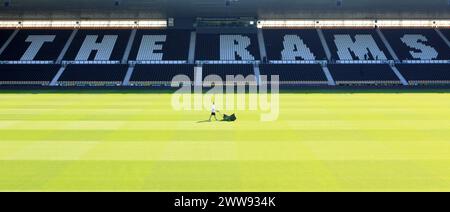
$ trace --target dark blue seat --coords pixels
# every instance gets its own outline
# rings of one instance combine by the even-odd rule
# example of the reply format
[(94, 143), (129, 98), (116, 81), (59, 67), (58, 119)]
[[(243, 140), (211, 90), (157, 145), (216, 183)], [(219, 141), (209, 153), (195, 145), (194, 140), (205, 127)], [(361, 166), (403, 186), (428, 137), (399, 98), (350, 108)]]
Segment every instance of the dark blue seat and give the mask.
[(397, 67), (402, 74), (410, 84), (414, 85), (443, 84), (450, 84), (450, 64), (404, 64), (402, 65), (397, 65)]
[(444, 35), (445, 37), (446, 35), (447, 40), (450, 40), (450, 29), (439, 29)]
[[(223, 65), (216, 64), (212, 65), (203, 65), (203, 81), (208, 84), (211, 83), (223, 85), (235, 85), (238, 81), (243, 80), (247, 83), (251, 83), (256, 85), (256, 78), (254, 72), (253, 65), (243, 64), (229, 64)], [(215, 80), (220, 80), (212, 76), (219, 76), (222, 83), (219, 83)]]
[(285, 84), (308, 85), (326, 85), (328, 82), (320, 64), (286, 64), (281, 65), (269, 64), (261, 64), (260, 67), (260, 75), (266, 75), (270, 81), (272, 75), (279, 75), (280, 84)]
[(173, 78), (178, 75), (184, 75), (189, 77), (190, 81), (194, 82), (194, 65), (189, 65), (185, 64), (179, 65), (155, 64), (150, 65), (135, 65), (134, 71), (130, 80), (130, 85), (139, 86), (164, 85), (170, 85)]
[(3, 45), (8, 39), (12, 33), (14, 31), (10, 30), (0, 30), (0, 49)]
[(227, 75), (231, 75), (234, 76), (238, 75), (242, 75), (245, 77), (249, 75), (254, 75), (253, 65), (232, 64), (225, 64), (227, 65), (219, 64), (216, 64), (212, 65), (203, 65), (203, 78), (204, 78), (209, 75), (216, 75), (220, 76), (223, 80), (225, 80)]
[(120, 85), (123, 81), (125, 77), (126, 73), (128, 69), (128, 65), (119, 65), (68, 65), (63, 73), (59, 79), (58, 84), (62, 85), (73, 86), (103, 86)]
[(59, 65), (12, 65), (0, 64), (0, 85), (49, 85), (49, 84), (55, 76), (61, 66)]
[(328, 67), (333, 78), (338, 85), (384, 85), (401, 84), (399, 79), (392, 70), (390, 66), (386, 64), (329, 64)]

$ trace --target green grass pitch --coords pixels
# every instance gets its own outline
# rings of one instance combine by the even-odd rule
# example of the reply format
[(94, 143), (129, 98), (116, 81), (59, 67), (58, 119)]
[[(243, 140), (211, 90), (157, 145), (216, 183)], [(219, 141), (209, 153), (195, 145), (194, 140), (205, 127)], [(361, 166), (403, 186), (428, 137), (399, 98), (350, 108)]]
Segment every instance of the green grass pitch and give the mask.
[(258, 111), (238, 112), (238, 123), (197, 123), (208, 118), (208, 112), (179, 112), (171, 110), (171, 94), (117, 93), (88, 94), (84, 93), (32, 93), (0, 93), (0, 190), (5, 191), (450, 191), (450, 93), (366, 93), (352, 94), (338, 93), (280, 94), (280, 120), (273, 122), (260, 122)]

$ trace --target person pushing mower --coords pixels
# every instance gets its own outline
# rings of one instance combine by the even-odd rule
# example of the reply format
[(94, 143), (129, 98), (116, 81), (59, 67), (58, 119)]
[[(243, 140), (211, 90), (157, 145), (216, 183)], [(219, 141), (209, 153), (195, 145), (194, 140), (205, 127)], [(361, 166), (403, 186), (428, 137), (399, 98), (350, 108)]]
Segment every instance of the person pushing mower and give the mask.
[[(209, 118), (209, 120), (210, 122), (213, 116), (217, 122), (218, 120), (216, 116), (216, 108), (215, 103), (214, 101), (211, 107), (211, 114)], [(219, 112), (218, 110), (217, 112)]]
[[(216, 110), (215, 102), (214, 101), (211, 107), (211, 114), (209, 118), (209, 120), (210, 122), (213, 116), (217, 122), (218, 120), (216, 116), (216, 112), (217, 112), (221, 113), (220, 112), (219, 110)], [(225, 114), (224, 113), (223, 118), (221, 121), (232, 122), (236, 121), (237, 118), (236, 118), (235, 114), (233, 114), (230, 116), (229, 116)]]

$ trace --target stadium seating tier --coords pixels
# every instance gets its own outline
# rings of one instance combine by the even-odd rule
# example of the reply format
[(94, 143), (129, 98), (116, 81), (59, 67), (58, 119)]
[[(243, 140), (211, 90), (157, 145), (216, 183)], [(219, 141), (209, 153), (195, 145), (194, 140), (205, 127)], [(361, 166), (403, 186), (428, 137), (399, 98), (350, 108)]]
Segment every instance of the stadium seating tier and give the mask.
[[(129, 59), (133, 60), (187, 60), (188, 56), (190, 40), (190, 30), (138, 30), (136, 36), (133, 43), (132, 50)], [(162, 50), (157, 50), (153, 52), (146, 51), (151, 54), (145, 54), (146, 48), (151, 48), (151, 45), (144, 45), (150, 41), (154, 41), (158, 39), (157, 45), (161, 45), (160, 46)], [(155, 53), (160, 55), (154, 56), (150, 53)], [(159, 57), (161, 54), (162, 58)]]
[(208, 60), (212, 61), (217, 60), (260, 60), (260, 55), (258, 45), (257, 34), (197, 34), (196, 45), (196, 60)]
[(126, 74), (128, 67), (127, 65), (68, 65), (63, 73), (59, 79), (58, 84), (68, 86), (113, 86), (122, 84)]
[(396, 66), (402, 74), (411, 85), (420, 85), (441, 84), (450, 84), (450, 64), (400, 64)]
[(13, 31), (11, 30), (0, 30), (0, 49), (8, 39), (9, 38)]
[[(332, 60), (381, 60), (392, 59), (392, 58), (375, 29), (328, 29), (323, 31), (326, 41), (330, 49), (332, 56)], [(351, 51), (349, 46), (355, 47)], [(370, 49), (366, 47), (370, 47)]]
[(34, 65), (0, 64), (0, 71), (1, 75), (0, 80), (0, 85), (15, 85), (19, 86), (30, 85), (40, 85), (45, 86), (49, 85), (52, 80), (58, 71), (61, 65)]
[(450, 59), (450, 49), (443, 40), (439, 36), (434, 29), (384, 29), (382, 31), (389, 43), (396, 53), (400, 60), (446, 60)]
[(280, 84), (293, 85), (325, 85), (328, 83), (325, 75), (320, 64), (290, 64), (282, 65), (264, 64), (260, 66), (260, 75), (266, 75), (269, 81), (272, 75), (279, 75)]
[[(76, 34), (75, 38), (71, 44), (68, 51), (63, 59), (66, 60), (72, 61), (75, 60), (115, 60), (117, 61), (122, 59), (125, 50), (132, 30), (81, 30)], [(89, 51), (89, 49), (97, 47), (95, 45), (100, 43), (104, 44), (103, 46), (105, 51)], [(84, 48), (87, 51), (83, 51)]]
[(440, 29), (440, 30), (444, 35), (447, 39), (448, 40), (450, 41), (450, 29)]
[(72, 30), (20, 30), (8, 46), (0, 57), (0, 60), (17, 61), (21, 60), (24, 61), (53, 61), (57, 59), (67, 40), (72, 32)]
[[(130, 49), (129, 61), (138, 60), (137, 64), (119, 64), (115, 61), (122, 60), (130, 39), (132, 29), (127, 30), (78, 30), (64, 57), (69, 63), (59, 79), (58, 85), (74, 86), (83, 85), (92, 86), (121, 85), (129, 67), (135, 66), (129, 84), (142, 86), (153, 85), (168, 85), (174, 76), (183, 74), (194, 80), (194, 64), (186, 64), (188, 59), (191, 31), (170, 29), (162, 30), (138, 30)], [(201, 33), (197, 35), (195, 55), (197, 63), (202, 65), (202, 78), (214, 74), (225, 80), (227, 75), (255, 75), (254, 66), (260, 67), (260, 75), (280, 75), (281, 84), (304, 85), (327, 85), (328, 81), (318, 60), (325, 60), (325, 52), (316, 29), (272, 29), (263, 31), (264, 41), (269, 61), (264, 61), (260, 64), (253, 62), (260, 60), (259, 45), (256, 33), (220, 34)], [(388, 63), (394, 65), (393, 61), (388, 62), (378, 61), (353, 61), (335, 62), (335, 60), (393, 60), (376, 29), (323, 29), (324, 35), (332, 55), (332, 60), (321, 64), (328, 67), (332, 76), (338, 85), (400, 85), (400, 79)], [(0, 82), (4, 85), (49, 85), (61, 66), (66, 66), (66, 62), (52, 65), (60, 55), (73, 30), (19, 30), (0, 56)], [(422, 59), (422, 61), (395, 61), (395, 66), (411, 85), (450, 84), (450, 66), (447, 61), (450, 57), (450, 48), (434, 29), (381, 29), (387, 40), (401, 60), (415, 60)], [(5, 44), (12, 34), (14, 30), (0, 30), (0, 44)], [(450, 29), (440, 29), (443, 35), (450, 39)], [(240, 60), (245, 60), (240, 64), (233, 64)], [(369, 64), (374, 62), (383, 64)]]
[[(324, 50), (318, 35), (317, 30), (313, 29), (293, 30), (286, 30), (273, 29), (269, 30), (264, 30), (264, 37), (267, 54), (269, 60), (280, 60), (287, 59), (283, 55), (283, 50), (293, 50), (301, 55), (306, 55), (310, 53), (314, 55), (315, 60), (327, 60)], [(295, 39), (295, 41), (303, 41), (299, 43), (305, 45), (297, 46), (297, 42), (290, 46), (288, 42)], [(297, 55), (295, 55), (290, 58), (295, 58), (295, 60), (308, 60), (304, 57), (300, 57)], [(287, 49), (287, 47), (294, 47), (291, 49)], [(293, 37), (294, 39), (288, 39)], [(306, 49), (301, 47), (305, 47), (306, 45)]]
[(203, 65), (203, 75), (204, 77), (210, 75), (217, 75), (221, 77), (222, 79), (226, 79), (227, 74), (228, 75), (234, 75), (232, 76), (239, 75), (247, 76), (250, 75), (254, 75), (253, 65), (230, 64), (224, 65), (218, 64), (208, 65), (210, 64), (206, 65)]
[(329, 64), (328, 66), (333, 78), (338, 85), (391, 85), (400, 84), (400, 81), (391, 68), (388, 64), (354, 64), (350, 65), (346, 64)]
[(153, 65), (136, 65), (130, 80), (130, 85), (137, 86), (165, 85), (170, 85), (173, 78), (178, 75), (184, 75), (189, 77), (190, 81), (194, 81), (194, 65), (165, 65), (155, 64)]

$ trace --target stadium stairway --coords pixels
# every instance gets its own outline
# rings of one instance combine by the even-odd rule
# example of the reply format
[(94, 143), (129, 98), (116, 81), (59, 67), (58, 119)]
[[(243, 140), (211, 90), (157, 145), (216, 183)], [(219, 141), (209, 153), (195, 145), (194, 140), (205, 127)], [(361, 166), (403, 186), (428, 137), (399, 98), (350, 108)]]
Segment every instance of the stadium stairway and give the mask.
[(329, 87), (330, 86), (336, 86), (336, 83), (327, 66), (328, 65), (322, 65), (322, 69), (327, 79)]
[(436, 32), (447, 45), (450, 49), (450, 42), (448, 38), (440, 31), (442, 30), (440, 30), (436, 28), (437, 29), (434, 29)]
[(9, 31), (11, 30), (2, 31), (1, 34), (1, 40), (0, 44), (4, 44), (0, 46), (0, 55), (4, 54), (3, 53), (12, 41), (14, 38), (19, 32), (19, 30), (17, 29), (12, 32)]
[(137, 29), (133, 29), (131, 33), (123, 56), (121, 62), (123, 64), (127, 64), (128, 62), (129, 57), (132, 49), (135, 38), (136, 37)]
[(130, 81), (131, 77), (133, 74), (135, 66), (134, 65), (130, 65), (128, 68), (128, 69), (122, 84), (124, 86), (128, 86), (130, 85)]
[(323, 47), (328, 61), (331, 61), (331, 57), (332, 58), (330, 49), (325, 39), (322, 29), (319, 28), (317, 29), (316, 30), (320, 39), (321, 43)]
[(61, 76), (64, 72), (66, 68), (67, 67), (63, 65), (63, 67), (62, 65), (56, 74), (53, 78), (49, 85), (52, 86), (57, 86), (58, 84), (58, 82)]

